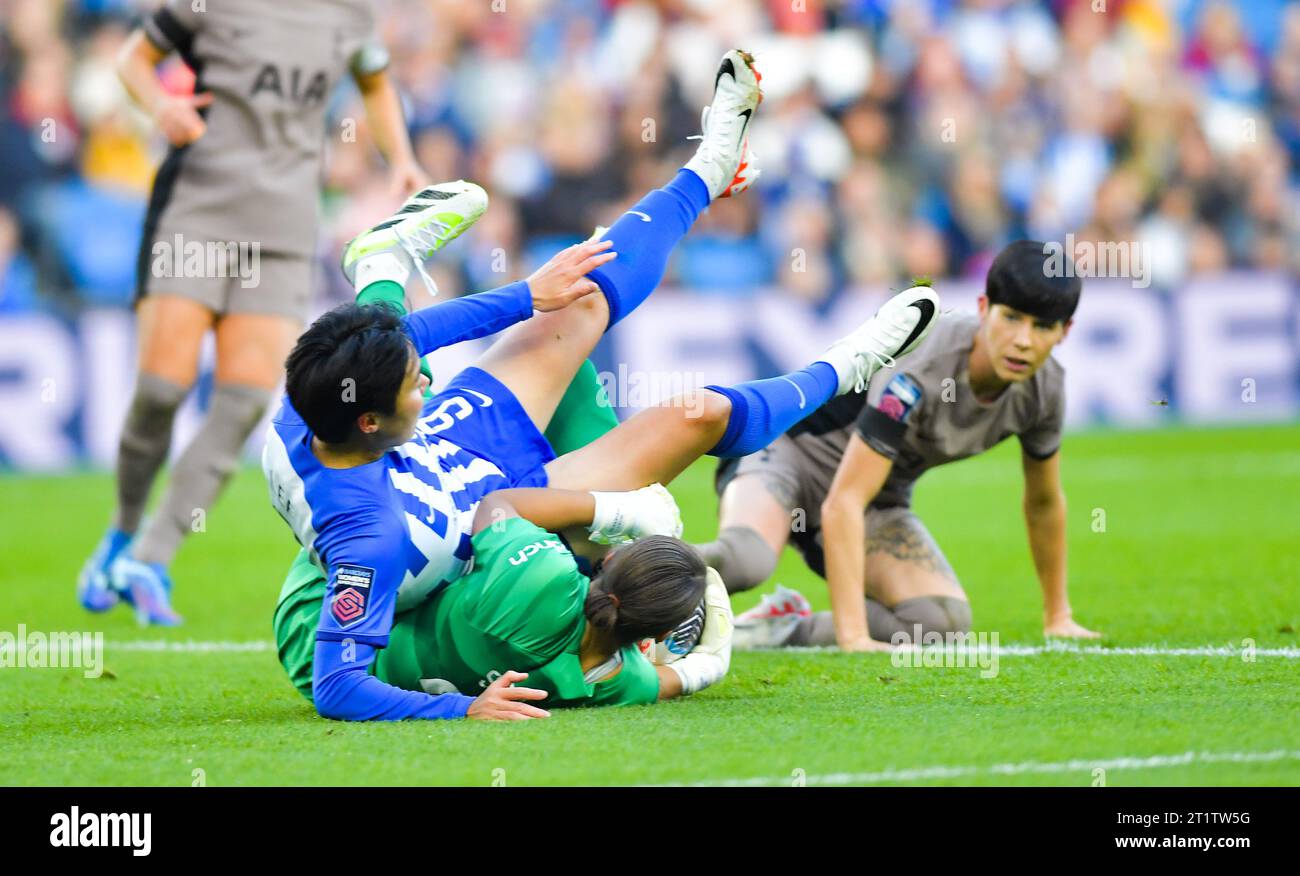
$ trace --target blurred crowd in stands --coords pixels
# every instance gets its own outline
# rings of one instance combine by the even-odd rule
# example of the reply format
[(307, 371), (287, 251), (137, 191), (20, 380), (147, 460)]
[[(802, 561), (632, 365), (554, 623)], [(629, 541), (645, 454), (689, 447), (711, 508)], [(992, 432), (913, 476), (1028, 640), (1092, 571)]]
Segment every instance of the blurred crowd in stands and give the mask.
[[(584, 238), (665, 179), (690, 155), (719, 54), (737, 44), (757, 54), (767, 96), (751, 134), (764, 176), (752, 193), (713, 205), (669, 267), (671, 284), (738, 297), (771, 288), (821, 306), (858, 285), (896, 286), (911, 276), (980, 276), (1002, 243), (1019, 237), (1140, 242), (1151, 256), (1155, 284), (1174, 288), (1188, 277), (1237, 267), (1300, 273), (1300, 3), (1278, 0), (420, 0), (376, 0), (419, 161), (432, 179), (472, 178), (488, 186), (494, 202), (478, 228), (439, 258), (432, 273), (448, 295), (487, 288), (524, 275), (559, 246)], [(115, 76), (114, 58), (129, 31), (158, 0), (0, 0), (0, 312), (128, 304), (132, 298), (140, 229), (151, 178), (166, 146), (147, 118), (130, 105)], [(332, 97), (327, 141), (319, 279), (322, 305), (347, 295), (335, 267), (342, 243), (397, 205), (364, 127), (358, 94), (349, 84)], [(163, 75), (180, 92), (193, 86), (187, 68), (172, 57)]]

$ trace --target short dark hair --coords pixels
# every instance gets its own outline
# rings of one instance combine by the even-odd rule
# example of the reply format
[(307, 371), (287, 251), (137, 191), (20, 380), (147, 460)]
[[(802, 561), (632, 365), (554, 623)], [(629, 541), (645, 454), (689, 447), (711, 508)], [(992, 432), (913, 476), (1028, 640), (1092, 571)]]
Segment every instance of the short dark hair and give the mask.
[(1081, 293), (1082, 282), (1073, 269), (1065, 267), (1071, 256), (1058, 245), (1029, 240), (1018, 240), (1004, 247), (996, 257), (987, 275), (986, 294), (991, 304), (1001, 304), (1048, 322), (1065, 322), (1073, 316)]
[(389, 415), (395, 411), (397, 397), (415, 351), (404, 330), (400, 316), (388, 306), (345, 304), (324, 313), (300, 336), (286, 361), (286, 390), (291, 404), (319, 439), (332, 445), (344, 442), (351, 438), (358, 417), (371, 411)]
[(707, 583), (707, 568), (696, 550), (682, 540), (666, 536), (651, 536), (611, 552), (591, 585), (584, 609), (588, 622), (594, 627), (612, 635), (619, 646), (658, 636), (678, 626), (694, 612), (703, 598)]

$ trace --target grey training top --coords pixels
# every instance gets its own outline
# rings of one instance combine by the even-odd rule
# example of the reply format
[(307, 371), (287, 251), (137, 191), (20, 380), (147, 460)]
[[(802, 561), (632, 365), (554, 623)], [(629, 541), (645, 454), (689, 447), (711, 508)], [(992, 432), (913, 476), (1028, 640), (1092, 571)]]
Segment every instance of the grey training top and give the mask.
[(318, 223), (319, 189), (327, 104), (339, 79), (347, 72), (365, 76), (385, 69), (389, 56), (378, 39), (375, 16), (369, 0), (168, 0), (143, 25), (145, 35), (161, 52), (177, 51), (197, 75), (196, 92), (211, 92), (215, 102), (203, 111), (208, 131), (191, 145), (171, 150), (156, 179), (146, 226), (147, 238), (182, 234), (196, 239), (258, 243), (267, 251), (306, 255), (312, 253)]
[(1043, 460), (1058, 452), (1064, 415), (1064, 368), (1052, 357), (1029, 380), (1009, 385), (998, 398), (987, 404), (978, 401), (970, 386), (968, 374), (969, 357), (979, 320), (975, 314), (944, 314), (919, 347), (893, 367), (875, 373), (865, 394), (853, 393), (836, 398), (787, 433), (817, 472), (816, 481), (828, 489), (851, 436), (855, 432), (873, 449), (894, 461), (890, 474), (871, 507), (909, 506), (914, 482), (929, 468), (979, 454), (1015, 434), (1027, 455)]

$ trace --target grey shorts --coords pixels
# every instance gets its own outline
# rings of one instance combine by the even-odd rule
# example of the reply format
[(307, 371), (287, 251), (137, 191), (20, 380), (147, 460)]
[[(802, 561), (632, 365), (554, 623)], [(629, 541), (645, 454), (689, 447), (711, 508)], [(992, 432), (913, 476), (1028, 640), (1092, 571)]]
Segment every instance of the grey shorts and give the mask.
[(194, 300), (215, 314), (248, 313), (288, 316), (300, 322), (305, 319), (310, 302), (315, 268), (312, 257), (306, 254), (267, 252), (246, 244), (208, 241), (159, 231), (142, 249), (137, 282), (137, 299), (152, 294), (168, 294)]
[[(782, 435), (766, 448), (746, 457), (721, 460), (715, 476), (715, 490), (720, 497), (731, 482), (742, 475), (758, 475), (769, 493), (791, 515), (790, 543), (803, 557), (810, 568), (820, 576), (825, 574), (820, 508), (830, 488), (834, 472), (812, 461), (788, 436)], [(915, 531), (926, 532), (924, 525), (906, 504), (873, 504), (865, 512), (868, 533), (887, 525), (905, 523)]]

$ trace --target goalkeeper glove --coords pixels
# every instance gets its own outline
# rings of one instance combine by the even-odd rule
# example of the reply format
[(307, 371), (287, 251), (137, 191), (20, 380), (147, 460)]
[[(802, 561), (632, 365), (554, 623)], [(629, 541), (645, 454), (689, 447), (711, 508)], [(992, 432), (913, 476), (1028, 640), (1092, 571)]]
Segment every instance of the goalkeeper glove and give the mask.
[(598, 544), (625, 544), (650, 535), (664, 535), (680, 537), (683, 527), (679, 508), (670, 493), (659, 483), (629, 492), (592, 492), (595, 502), (595, 512), (589, 530), (591, 541)]
[(720, 681), (728, 672), (732, 646), (733, 618), (729, 596), (720, 575), (710, 567), (707, 571), (707, 585), (705, 595), (705, 623), (699, 642), (685, 657), (667, 666), (678, 675), (681, 682), (683, 695), (689, 695)]

